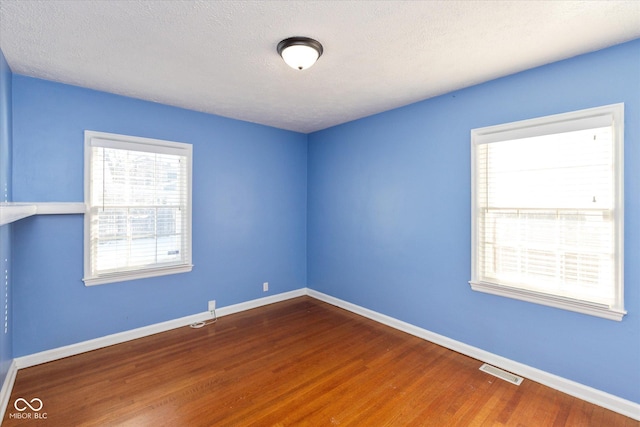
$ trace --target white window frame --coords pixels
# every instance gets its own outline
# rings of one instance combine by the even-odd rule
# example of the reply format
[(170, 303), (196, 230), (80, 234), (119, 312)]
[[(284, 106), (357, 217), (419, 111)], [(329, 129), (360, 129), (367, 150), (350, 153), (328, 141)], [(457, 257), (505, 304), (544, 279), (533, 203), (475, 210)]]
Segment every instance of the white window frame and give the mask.
[[(187, 272), (191, 271), (193, 267), (192, 262), (192, 145), (183, 143), (86, 130), (84, 134), (85, 140), (85, 156), (84, 191), (86, 210), (84, 222), (84, 276), (83, 280), (86, 286), (90, 286)], [(114, 148), (127, 150), (179, 155), (185, 157), (187, 171), (186, 232), (183, 248), (187, 252), (184, 260), (179, 263), (167, 265), (146, 266), (142, 268), (111, 272), (101, 274), (92, 272), (91, 222), (98, 208), (91, 205), (92, 198), (91, 173), (92, 147)]]
[[(624, 239), (623, 222), (624, 218), (623, 181), (624, 104), (620, 103), (577, 111), (471, 130), (472, 200), (472, 266), (471, 289), (477, 291), (568, 310), (613, 320), (621, 321), (626, 312), (624, 308), (624, 266), (623, 257)], [(615, 302), (610, 305), (570, 298), (563, 296), (533, 291), (501, 283), (493, 283), (479, 279), (479, 227), (478, 178), (479, 170), (477, 150), (478, 145), (591, 128), (612, 125), (613, 130), (614, 196), (615, 200), (612, 214), (614, 221), (614, 234)]]

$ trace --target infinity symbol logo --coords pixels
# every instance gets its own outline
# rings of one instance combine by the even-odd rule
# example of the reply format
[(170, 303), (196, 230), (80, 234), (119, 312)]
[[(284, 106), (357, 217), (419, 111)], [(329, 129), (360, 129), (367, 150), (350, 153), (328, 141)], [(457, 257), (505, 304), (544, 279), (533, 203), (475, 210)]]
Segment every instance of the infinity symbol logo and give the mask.
[[(43, 402), (38, 398), (33, 398), (30, 402), (23, 398), (18, 398), (14, 403), (14, 408), (18, 411), (22, 412), (29, 408), (33, 411), (37, 412), (41, 410), (43, 406)], [(36, 404), (33, 403), (36, 402)], [(21, 405), (18, 404), (21, 403)]]

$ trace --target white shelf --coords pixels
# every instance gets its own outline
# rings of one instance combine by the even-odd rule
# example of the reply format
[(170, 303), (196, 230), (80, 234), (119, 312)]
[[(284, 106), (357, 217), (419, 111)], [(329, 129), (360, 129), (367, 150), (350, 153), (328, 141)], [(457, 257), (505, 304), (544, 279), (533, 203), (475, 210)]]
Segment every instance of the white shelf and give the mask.
[(35, 214), (37, 210), (35, 204), (17, 203), (0, 203), (0, 225), (4, 225), (21, 219)]
[(5, 225), (36, 214), (85, 214), (85, 204), (81, 202), (54, 202), (38, 203), (16, 202), (2, 202), (0, 205), (0, 225)]
[(85, 214), (85, 206), (84, 202), (42, 202), (40, 203), (32, 203), (36, 206), (37, 210), (36, 214)]

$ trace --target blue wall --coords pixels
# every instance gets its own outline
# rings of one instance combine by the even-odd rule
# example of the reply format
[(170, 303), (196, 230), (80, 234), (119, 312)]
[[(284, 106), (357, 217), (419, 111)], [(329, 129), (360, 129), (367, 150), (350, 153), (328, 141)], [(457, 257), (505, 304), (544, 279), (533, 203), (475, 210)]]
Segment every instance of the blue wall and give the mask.
[[(524, 72), (308, 135), (308, 287), (525, 364), (640, 403), (640, 196), (640, 40)], [(470, 129), (620, 102), (625, 102), (625, 305), (629, 314), (618, 322), (472, 291), (470, 287)]]
[[(21, 356), (155, 323), (207, 311), (207, 301), (215, 299), (220, 307), (306, 287), (306, 135), (22, 76), (13, 74), (13, 196), (16, 201), (53, 202), (83, 202), (84, 129), (193, 143), (193, 272), (135, 281), (87, 287), (83, 285), (83, 215), (45, 215), (29, 217), (13, 224), (14, 356)], [(264, 280), (270, 283), (269, 294), (261, 291)]]
[[(11, 224), (0, 226), (0, 385), (3, 383), (12, 360), (12, 338), (11, 303), (12, 295), (10, 291), (12, 279), (11, 268)], [(12, 84), (12, 73), (1, 50), (0, 51), (0, 202), (11, 201), (11, 158), (12, 136), (12, 104), (11, 100)]]

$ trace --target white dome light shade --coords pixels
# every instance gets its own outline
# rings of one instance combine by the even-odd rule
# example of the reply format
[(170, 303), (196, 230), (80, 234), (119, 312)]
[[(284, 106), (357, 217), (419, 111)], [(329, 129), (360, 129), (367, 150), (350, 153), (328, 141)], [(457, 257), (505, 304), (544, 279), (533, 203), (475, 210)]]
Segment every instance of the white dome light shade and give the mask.
[(298, 70), (303, 70), (312, 66), (323, 53), (323, 48), (321, 44), (315, 40), (305, 37), (293, 37), (281, 41), (278, 45), (277, 50), (285, 62), (291, 67)]
[(318, 52), (312, 47), (301, 45), (295, 45), (286, 48), (282, 51), (281, 55), (285, 62), (292, 68), (302, 70), (310, 67), (318, 60)]

